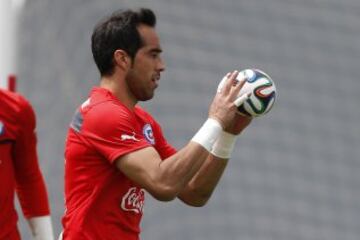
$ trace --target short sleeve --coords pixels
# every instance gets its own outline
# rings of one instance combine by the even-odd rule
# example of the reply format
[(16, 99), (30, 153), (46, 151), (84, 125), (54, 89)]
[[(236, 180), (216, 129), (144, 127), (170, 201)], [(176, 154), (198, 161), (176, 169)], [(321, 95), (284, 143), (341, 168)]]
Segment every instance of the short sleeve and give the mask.
[(92, 145), (95, 149), (111, 163), (115, 161), (119, 157), (128, 153), (150, 146), (143, 136), (133, 114), (125, 108), (112, 103), (103, 103), (95, 106), (88, 111), (83, 113), (83, 124), (80, 130), (81, 135), (87, 143)]
[(162, 130), (160, 125), (154, 119), (153, 126), (154, 130), (154, 134), (156, 138), (155, 149), (156, 149), (163, 160), (171, 156), (177, 152), (175, 148), (171, 145), (169, 144), (165, 138)]

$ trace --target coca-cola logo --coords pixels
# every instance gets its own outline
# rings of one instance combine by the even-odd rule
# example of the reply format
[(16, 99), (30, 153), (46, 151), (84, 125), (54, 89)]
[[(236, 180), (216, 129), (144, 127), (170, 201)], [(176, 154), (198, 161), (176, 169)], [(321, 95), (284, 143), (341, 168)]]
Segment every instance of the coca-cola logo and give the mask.
[(145, 193), (143, 189), (135, 187), (133, 187), (128, 190), (128, 191), (123, 197), (121, 203), (121, 208), (125, 211), (131, 211), (136, 213), (139, 214), (143, 212), (144, 203)]

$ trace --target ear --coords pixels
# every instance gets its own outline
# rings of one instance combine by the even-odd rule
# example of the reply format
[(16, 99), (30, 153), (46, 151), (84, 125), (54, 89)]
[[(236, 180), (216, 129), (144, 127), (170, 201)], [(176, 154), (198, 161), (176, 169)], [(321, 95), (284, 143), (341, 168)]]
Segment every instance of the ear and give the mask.
[(131, 63), (130, 62), (130, 58), (127, 53), (124, 50), (118, 49), (114, 52), (114, 61), (115, 65), (122, 69), (128, 69)]

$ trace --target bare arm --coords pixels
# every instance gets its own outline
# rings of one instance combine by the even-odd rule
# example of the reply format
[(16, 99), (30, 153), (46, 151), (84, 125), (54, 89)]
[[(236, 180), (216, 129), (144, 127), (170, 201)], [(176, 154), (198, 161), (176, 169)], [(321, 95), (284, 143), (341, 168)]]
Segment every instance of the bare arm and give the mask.
[(133, 181), (138, 183), (157, 199), (163, 201), (168, 201), (174, 199), (184, 188), (192, 177), (193, 177), (203, 164), (208, 155), (208, 151), (200, 145), (194, 142), (190, 142), (190, 143), (174, 155), (162, 161), (160, 157), (154, 148), (150, 147), (136, 151), (118, 159), (116, 162), (118, 168)]

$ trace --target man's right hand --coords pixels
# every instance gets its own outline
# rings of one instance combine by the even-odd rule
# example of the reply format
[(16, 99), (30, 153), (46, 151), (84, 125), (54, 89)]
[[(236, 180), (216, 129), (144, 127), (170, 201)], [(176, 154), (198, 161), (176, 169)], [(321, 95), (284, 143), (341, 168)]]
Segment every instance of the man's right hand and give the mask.
[(246, 80), (242, 79), (239, 81), (236, 80), (239, 72), (238, 71), (234, 71), (226, 75), (226, 81), (223, 87), (217, 93), (210, 107), (209, 112), (209, 117), (218, 121), (221, 125), (223, 129), (231, 128), (237, 115), (237, 107), (234, 102), (240, 98), (243, 98), (237, 102), (238, 106), (248, 98), (243, 96), (238, 96), (238, 95)]

